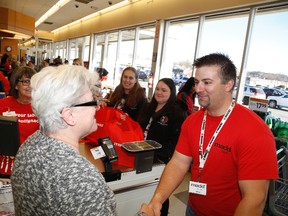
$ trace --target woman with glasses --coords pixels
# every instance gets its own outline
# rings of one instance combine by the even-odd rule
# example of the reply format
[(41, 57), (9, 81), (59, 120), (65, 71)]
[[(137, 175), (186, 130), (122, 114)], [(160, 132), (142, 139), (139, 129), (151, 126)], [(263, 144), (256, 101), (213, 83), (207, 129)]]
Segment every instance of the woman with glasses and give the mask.
[(32, 76), (36, 73), (34, 69), (29, 67), (25, 66), (23, 67), (19, 67), (12, 75), (10, 81), (10, 97), (5, 98), (0, 100), (0, 114), (4, 116), (13, 116), (18, 118), (19, 125), (20, 141), (21, 145), (28, 137), (39, 128), (39, 124), (37, 119), (32, 110), (31, 103), (31, 93), (30, 80)]
[(96, 119), (94, 117), (97, 110), (97, 102), (93, 100), (93, 95), (92, 91), (94, 87), (91, 76), (96, 73), (90, 73), (83, 67), (68, 65), (61, 65), (57, 67), (45, 67), (31, 79), (32, 95), (32, 105), (34, 113), (38, 117), (40, 124), (40, 129), (27, 139), (23, 145), (19, 148), (13, 168), (11, 179), (14, 203), (16, 215), (32, 215), (36, 216), (49, 215), (88, 215), (111, 216), (116, 215), (116, 203), (113, 192), (108, 186), (98, 169), (79, 153), (79, 140), (97, 129)]
[[(32, 76), (36, 73), (32, 68), (24, 66), (25, 67), (20, 67), (15, 71), (13, 73), (10, 80), (10, 96), (6, 98), (0, 100), (0, 115), (5, 116), (9, 116), (18, 118), (19, 128), (19, 135), (21, 144), (33, 133), (39, 128), (39, 124), (37, 118), (34, 114), (32, 110), (31, 103), (31, 93), (30, 80)], [(0, 166), (0, 174), (5, 175), (11, 175), (11, 170), (14, 158), (15, 157), (0, 156), (0, 164), (5, 164), (2, 166)]]

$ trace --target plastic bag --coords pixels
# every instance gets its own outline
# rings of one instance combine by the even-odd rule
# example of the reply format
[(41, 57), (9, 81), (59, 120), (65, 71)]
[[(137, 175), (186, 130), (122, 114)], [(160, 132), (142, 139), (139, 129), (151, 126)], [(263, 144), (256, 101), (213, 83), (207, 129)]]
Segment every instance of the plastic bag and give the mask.
[(127, 142), (139, 141), (144, 140), (144, 135), (142, 129), (139, 124), (127, 115), (122, 111), (118, 109), (115, 109), (111, 107), (105, 107), (96, 112), (96, 115), (95, 115), (98, 127), (96, 131), (86, 136), (86, 139), (90, 141), (93, 145), (98, 145), (97, 140), (104, 137), (109, 136), (114, 143), (115, 148), (119, 157), (115, 163), (121, 165), (129, 167), (134, 167), (134, 161), (135, 155), (127, 152), (121, 148), (121, 144)]

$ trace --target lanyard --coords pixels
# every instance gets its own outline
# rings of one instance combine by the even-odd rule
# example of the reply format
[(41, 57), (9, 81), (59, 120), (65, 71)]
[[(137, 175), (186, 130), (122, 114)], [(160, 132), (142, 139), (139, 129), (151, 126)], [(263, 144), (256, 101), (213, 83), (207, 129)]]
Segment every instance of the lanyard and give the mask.
[(203, 154), (204, 135), (206, 123), (207, 113), (207, 109), (205, 110), (204, 115), (202, 122), (200, 137), (199, 144), (199, 160), (200, 164), (199, 165), (199, 180), (200, 178), (200, 172), (203, 168), (208, 157), (212, 145), (220, 131), (226, 122), (232, 111), (235, 105), (235, 101), (233, 100), (230, 105), (228, 109), (224, 115), (221, 121), (217, 127), (213, 135), (210, 140), (206, 149), (204, 153)]

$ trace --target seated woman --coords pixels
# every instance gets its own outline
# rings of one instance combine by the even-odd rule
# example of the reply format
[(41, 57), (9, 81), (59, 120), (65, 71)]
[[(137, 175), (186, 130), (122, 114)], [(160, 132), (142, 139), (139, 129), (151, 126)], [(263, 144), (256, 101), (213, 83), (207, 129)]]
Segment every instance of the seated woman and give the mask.
[[(19, 124), (19, 130), (20, 142), (21, 144), (33, 133), (38, 129), (39, 129), (39, 125), (37, 117), (33, 113), (31, 105), (31, 93), (30, 80), (32, 76), (36, 73), (32, 68), (25, 66), (23, 67), (19, 67), (12, 75), (10, 81), (10, 87), (11, 85), (10, 94), (11, 96), (0, 100), (0, 115), (17, 117)], [(13, 158), (9, 157), (9, 161), (7, 160), (4, 166), (0, 166), (0, 174), (4, 174), (9, 175), (11, 174), (11, 167), (13, 162)], [(7, 157), (4, 156), (0, 156), (0, 163), (4, 162)], [(7, 170), (7, 166), (9, 167)]]
[(132, 119), (136, 121), (139, 113), (139, 111), (143, 105), (147, 102), (147, 98), (144, 90), (140, 85), (138, 81), (138, 75), (135, 68), (131, 67), (128, 67), (123, 70), (121, 77), (121, 81), (120, 83), (115, 89), (111, 95), (109, 99), (109, 103), (106, 105), (111, 106), (121, 110), (128, 114)]

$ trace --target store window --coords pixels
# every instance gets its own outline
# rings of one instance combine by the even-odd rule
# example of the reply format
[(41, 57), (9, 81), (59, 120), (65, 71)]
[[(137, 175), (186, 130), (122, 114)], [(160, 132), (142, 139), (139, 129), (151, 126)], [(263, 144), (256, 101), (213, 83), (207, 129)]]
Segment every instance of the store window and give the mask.
[(129, 30), (125, 30), (121, 31), (121, 39), (119, 51), (119, 60), (120, 70), (122, 71), (125, 67), (130, 66), (132, 66), (133, 60), (134, 50), (135, 40), (135, 36), (136, 32), (135, 29), (131, 29)]
[(221, 17), (206, 17), (203, 26), (201, 36), (199, 51), (199, 57), (211, 53), (218, 52), (223, 53), (229, 56), (236, 66), (239, 72), (241, 65), (244, 46), (247, 28), (249, 14), (243, 14), (234, 16), (233, 15)]
[(139, 38), (136, 42), (135, 50), (136, 56), (134, 60), (134, 66), (137, 70), (140, 85), (144, 88), (146, 88), (146, 92), (148, 92), (148, 76), (150, 75), (152, 62), (153, 51), (155, 32), (155, 27), (154, 25), (152, 26), (146, 26), (138, 28), (137, 29), (138, 33), (136, 37)]
[(103, 66), (103, 56), (105, 44), (105, 34), (102, 34), (98, 35), (94, 35), (94, 47), (92, 53), (92, 67), (95, 72), (98, 68), (102, 68)]
[(160, 78), (169, 77), (173, 79), (176, 86), (180, 85), (181, 82), (187, 77), (191, 77), (192, 73), (192, 67), (194, 56), (197, 36), (198, 20), (186, 20), (184, 21), (176, 21), (169, 23), (167, 29), (168, 29), (166, 37), (165, 46), (163, 55), (162, 68), (160, 74)]
[(278, 10), (268, 11), (264, 8), (263, 9), (259, 8), (256, 14), (254, 22), (248, 58), (247, 62), (245, 84), (263, 89), (268, 92), (267, 98), (270, 103), (269, 111), (275, 116), (288, 121), (287, 113), (288, 109), (288, 99), (278, 95), (270, 95), (269, 91), (273, 93), (276, 90), (281, 91), (286, 95), (288, 88), (288, 60), (287, 62), (288, 56), (288, 7), (282, 8)]
[(58, 42), (54, 44), (53, 53), (52, 59), (50, 59), (50, 63), (54, 62), (53, 61), (53, 59), (57, 58), (59, 55), (60, 57), (64, 62), (64, 59), (68, 58), (67, 57), (67, 52), (68, 54), (66, 47), (66, 41), (61, 41), (59, 42)]
[(70, 40), (69, 41), (69, 61), (72, 62), (73, 60), (73, 59), (77, 58), (77, 43), (76, 39), (72, 39)]
[(107, 81), (107, 85), (109, 86), (113, 86), (114, 89), (117, 85), (118, 85), (121, 74), (121, 72), (116, 66), (117, 62), (118, 42), (118, 37), (119, 31), (115, 32), (108, 33), (108, 43), (107, 50), (104, 61), (107, 63), (104, 66), (109, 73)]

